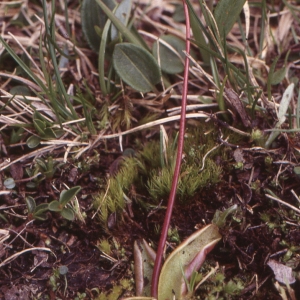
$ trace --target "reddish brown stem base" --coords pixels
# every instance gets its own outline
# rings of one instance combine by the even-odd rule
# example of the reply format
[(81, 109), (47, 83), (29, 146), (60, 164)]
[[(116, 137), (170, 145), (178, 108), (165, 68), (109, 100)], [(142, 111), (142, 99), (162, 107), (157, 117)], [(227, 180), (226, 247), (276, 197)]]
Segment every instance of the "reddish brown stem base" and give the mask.
[[(184, 141), (185, 127), (186, 110), (187, 96), (188, 76), (189, 72), (189, 60), (186, 56), (185, 62), (182, 98), (180, 126), (176, 162), (173, 178), (172, 185), (169, 197), (168, 204), (165, 217), (160, 239), (153, 271), (151, 289), (151, 296), (157, 299), (158, 293), (158, 283), (162, 262), (163, 253), (167, 237), (168, 230), (175, 200), (176, 193), (178, 181), (180, 173)], [(187, 5), (184, 0), (183, 0), (183, 4), (186, 18), (186, 53), (190, 53), (190, 23)]]

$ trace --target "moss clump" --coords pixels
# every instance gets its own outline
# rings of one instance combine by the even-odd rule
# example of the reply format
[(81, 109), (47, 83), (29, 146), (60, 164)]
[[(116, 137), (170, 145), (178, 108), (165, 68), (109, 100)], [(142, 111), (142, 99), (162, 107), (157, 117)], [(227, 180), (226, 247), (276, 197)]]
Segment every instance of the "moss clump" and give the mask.
[(135, 158), (131, 157), (127, 157), (122, 161), (122, 165), (119, 171), (114, 177), (110, 178), (107, 184), (107, 190), (102, 192), (95, 197), (95, 206), (98, 208), (100, 205), (100, 219), (105, 222), (110, 214), (124, 209), (126, 203), (125, 201), (126, 197), (124, 197), (129, 190), (131, 186), (136, 180), (138, 175), (137, 162)]
[[(146, 144), (143, 149), (136, 153), (135, 157), (124, 158), (117, 174), (109, 179), (107, 185), (107, 191), (102, 191), (95, 199), (95, 206), (100, 208), (100, 216), (102, 221), (106, 222), (109, 215), (115, 212), (121, 212), (124, 208), (127, 201), (131, 201), (128, 195), (132, 186), (138, 195), (142, 195), (143, 197), (135, 197), (143, 207), (150, 204), (157, 205), (161, 199), (168, 197), (171, 187), (176, 157), (177, 138), (170, 139), (162, 148), (162, 142), (156, 141), (152, 141)], [(214, 158), (220, 154), (219, 148), (212, 150), (215, 146), (215, 140), (212, 132), (206, 136), (202, 127), (201, 130), (192, 130), (186, 134), (183, 159), (177, 193), (182, 203), (188, 203), (192, 196), (205, 187), (211, 186), (219, 182), (222, 171), (221, 167), (215, 163)], [(147, 199), (146, 203), (144, 199)], [(207, 155), (210, 150), (211, 152)]]
[(125, 278), (126, 279), (122, 279), (114, 284), (113, 288), (108, 292), (101, 292), (95, 300), (117, 300), (125, 293), (131, 294), (130, 290), (131, 292), (133, 289), (133, 281), (130, 280)]

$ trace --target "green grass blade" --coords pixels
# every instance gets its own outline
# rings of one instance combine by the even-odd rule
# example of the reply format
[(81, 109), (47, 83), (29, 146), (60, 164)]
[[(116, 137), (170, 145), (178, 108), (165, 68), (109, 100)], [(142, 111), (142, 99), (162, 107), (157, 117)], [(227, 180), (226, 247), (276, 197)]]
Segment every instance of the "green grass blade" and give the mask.
[(129, 29), (117, 18), (114, 14), (103, 2), (99, 0), (95, 0), (99, 5), (101, 8), (119, 31), (128, 41), (134, 44), (139, 46), (144, 47), (144, 44), (139, 41), (139, 39), (137, 39), (135, 35), (133, 35)]
[(101, 38), (100, 48), (98, 58), (98, 63), (99, 81), (100, 87), (102, 92), (104, 96), (108, 94), (108, 93), (105, 81), (105, 53), (107, 44), (107, 40), (109, 29), (111, 25), (111, 23), (110, 19), (108, 19), (104, 27)]
[(271, 92), (271, 88), (272, 80), (274, 72), (277, 62), (279, 58), (279, 56), (277, 56), (274, 60), (270, 68), (267, 81), (267, 86), (268, 100), (270, 101), (272, 96)]
[(47, 92), (47, 88), (44, 84), (30, 69), (17, 55), (14, 51), (5, 41), (0, 34), (0, 40), (6, 50), (17, 63), (28, 76), (40, 87), (42, 91)]
[[(72, 116), (73, 119), (77, 119), (78, 117), (76, 112), (75, 111), (73, 106), (70, 101), (69, 96), (68, 96), (60, 75), (56, 58), (55, 48), (50, 39), (48, 38), (47, 38), (50, 55), (52, 62), (54, 70), (55, 77), (57, 81), (59, 91), (66, 103), (71, 112)], [(47, 5), (46, 0), (43, 0), (43, 9), (45, 25), (46, 34), (53, 39), (53, 40), (55, 44), (55, 29), (54, 25), (55, 7), (55, 3), (56, 2), (52, 1), (52, 15), (50, 23), (50, 25), (48, 21), (47, 10)], [(67, 111), (66, 108), (63, 107), (63, 110)]]

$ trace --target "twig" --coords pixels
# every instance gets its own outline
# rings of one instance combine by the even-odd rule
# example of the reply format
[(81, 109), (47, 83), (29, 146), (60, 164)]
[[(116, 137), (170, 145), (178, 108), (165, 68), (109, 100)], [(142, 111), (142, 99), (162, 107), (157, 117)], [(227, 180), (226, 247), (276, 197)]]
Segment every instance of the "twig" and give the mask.
[(290, 204), (289, 204), (278, 198), (272, 196), (268, 194), (264, 195), (270, 199), (274, 200), (290, 208), (300, 214), (300, 209), (298, 209)]

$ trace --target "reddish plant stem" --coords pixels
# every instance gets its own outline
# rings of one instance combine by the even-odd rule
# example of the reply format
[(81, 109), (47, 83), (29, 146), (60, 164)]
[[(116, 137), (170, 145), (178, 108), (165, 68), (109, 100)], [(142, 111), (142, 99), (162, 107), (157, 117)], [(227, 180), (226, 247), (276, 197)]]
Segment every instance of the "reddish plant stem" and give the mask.
[[(175, 200), (176, 193), (180, 172), (182, 157), (184, 141), (186, 112), (187, 96), (188, 79), (189, 69), (189, 60), (186, 56), (185, 61), (184, 75), (182, 95), (181, 114), (178, 144), (177, 154), (171, 190), (170, 193), (166, 213), (158, 247), (157, 252), (156, 258), (153, 271), (151, 289), (151, 296), (157, 299), (158, 293), (158, 282), (162, 263), (162, 259), (165, 245), (167, 237), (170, 221)], [(190, 22), (189, 18), (188, 9), (185, 0), (183, 0), (183, 3), (186, 20), (186, 53), (190, 53)]]

